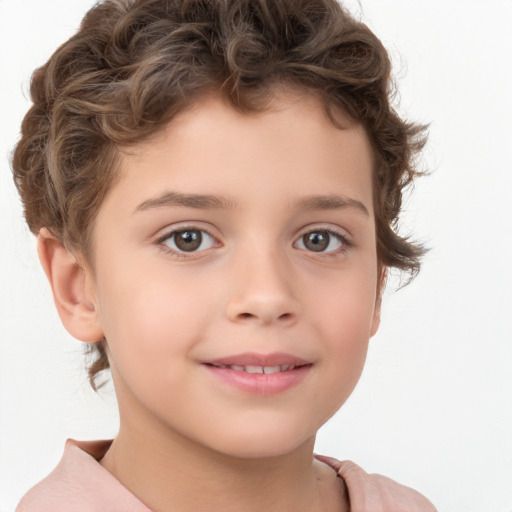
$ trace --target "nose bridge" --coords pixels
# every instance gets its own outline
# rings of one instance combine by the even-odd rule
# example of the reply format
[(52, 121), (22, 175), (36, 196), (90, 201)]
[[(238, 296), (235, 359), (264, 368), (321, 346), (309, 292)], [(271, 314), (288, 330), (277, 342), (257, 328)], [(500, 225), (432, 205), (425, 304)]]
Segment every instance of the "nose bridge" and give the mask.
[(278, 242), (263, 241), (257, 238), (245, 244), (236, 255), (232, 265), (232, 285), (227, 310), (228, 317), (234, 321), (250, 321), (262, 324), (267, 324), (275, 322), (291, 324), (297, 319), (300, 311), (299, 303), (295, 294), (290, 264), (284, 248), (280, 248)]

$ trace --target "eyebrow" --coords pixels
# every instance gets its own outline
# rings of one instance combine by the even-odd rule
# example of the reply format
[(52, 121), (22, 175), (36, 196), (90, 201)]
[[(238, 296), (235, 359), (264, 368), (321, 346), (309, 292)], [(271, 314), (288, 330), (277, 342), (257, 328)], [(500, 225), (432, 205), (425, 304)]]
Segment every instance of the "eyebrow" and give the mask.
[(300, 199), (297, 203), (297, 208), (308, 210), (332, 210), (350, 208), (354, 208), (365, 214), (366, 216), (370, 216), (368, 209), (361, 201), (343, 196), (337, 195), (313, 195)]
[[(179, 206), (200, 209), (233, 209), (236, 205), (234, 200), (221, 196), (198, 194), (188, 194), (176, 192), (166, 192), (158, 196), (145, 200), (134, 209), (134, 213), (150, 210), (155, 208)], [(332, 210), (350, 208), (354, 208), (369, 217), (369, 211), (361, 201), (343, 196), (337, 195), (312, 195), (300, 199), (294, 204), (298, 209), (309, 210)]]
[(165, 207), (179, 206), (200, 209), (232, 209), (235, 205), (234, 201), (220, 196), (197, 194), (189, 194), (174, 192), (166, 192), (158, 196), (144, 201), (135, 208), (134, 212), (146, 211), (154, 208)]

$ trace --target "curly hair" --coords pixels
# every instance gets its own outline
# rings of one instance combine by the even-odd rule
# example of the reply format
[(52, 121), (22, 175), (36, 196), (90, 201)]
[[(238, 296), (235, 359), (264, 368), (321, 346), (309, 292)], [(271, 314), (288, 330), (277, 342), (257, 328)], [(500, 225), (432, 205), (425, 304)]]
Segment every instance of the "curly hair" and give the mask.
[[(34, 71), (31, 84), (32, 106), (23, 120), (20, 139), (14, 151), (12, 165), (15, 182), (21, 196), (28, 225), (33, 234), (45, 226), (70, 249), (81, 251), (88, 259), (94, 220), (105, 196), (118, 175), (116, 165), (120, 149), (147, 139), (158, 132), (179, 113), (187, 109), (199, 95), (212, 91), (223, 94), (234, 108), (245, 113), (264, 111), (279, 85), (289, 85), (319, 96), (331, 121), (336, 124), (335, 112), (340, 110), (365, 127), (372, 144), (375, 157), (373, 187), (378, 259), (382, 266), (399, 268), (413, 277), (419, 270), (423, 248), (397, 233), (404, 189), (419, 175), (415, 157), (426, 141), (425, 127), (402, 120), (392, 107), (393, 89), (390, 59), (379, 39), (362, 23), (354, 19), (334, 0), (104, 0), (95, 5), (85, 16), (77, 33), (55, 51), (46, 64)], [(90, 383), (96, 390), (98, 373), (109, 368), (104, 339), (89, 349), (95, 358), (88, 370)]]

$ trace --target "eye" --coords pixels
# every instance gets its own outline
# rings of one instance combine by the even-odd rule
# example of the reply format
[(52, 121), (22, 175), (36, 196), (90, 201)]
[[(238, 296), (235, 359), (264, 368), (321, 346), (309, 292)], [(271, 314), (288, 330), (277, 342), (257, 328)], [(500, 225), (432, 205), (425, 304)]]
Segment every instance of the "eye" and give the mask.
[(205, 250), (215, 246), (215, 239), (205, 231), (198, 229), (185, 229), (172, 231), (158, 242), (168, 247), (171, 251), (179, 253), (191, 253)]
[(318, 253), (329, 253), (339, 251), (345, 246), (349, 246), (350, 245), (347, 239), (340, 234), (329, 230), (314, 230), (306, 233), (300, 237), (294, 245), (296, 248)]

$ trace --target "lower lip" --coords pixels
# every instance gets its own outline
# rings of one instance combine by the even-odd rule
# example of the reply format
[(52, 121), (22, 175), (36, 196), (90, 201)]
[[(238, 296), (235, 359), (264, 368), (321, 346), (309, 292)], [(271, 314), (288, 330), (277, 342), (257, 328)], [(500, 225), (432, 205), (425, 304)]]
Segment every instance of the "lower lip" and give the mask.
[(252, 394), (265, 396), (278, 394), (294, 387), (301, 383), (311, 369), (312, 365), (306, 365), (287, 371), (268, 374), (252, 374), (247, 372), (221, 368), (209, 365), (203, 365), (207, 370), (217, 378), (240, 391)]

